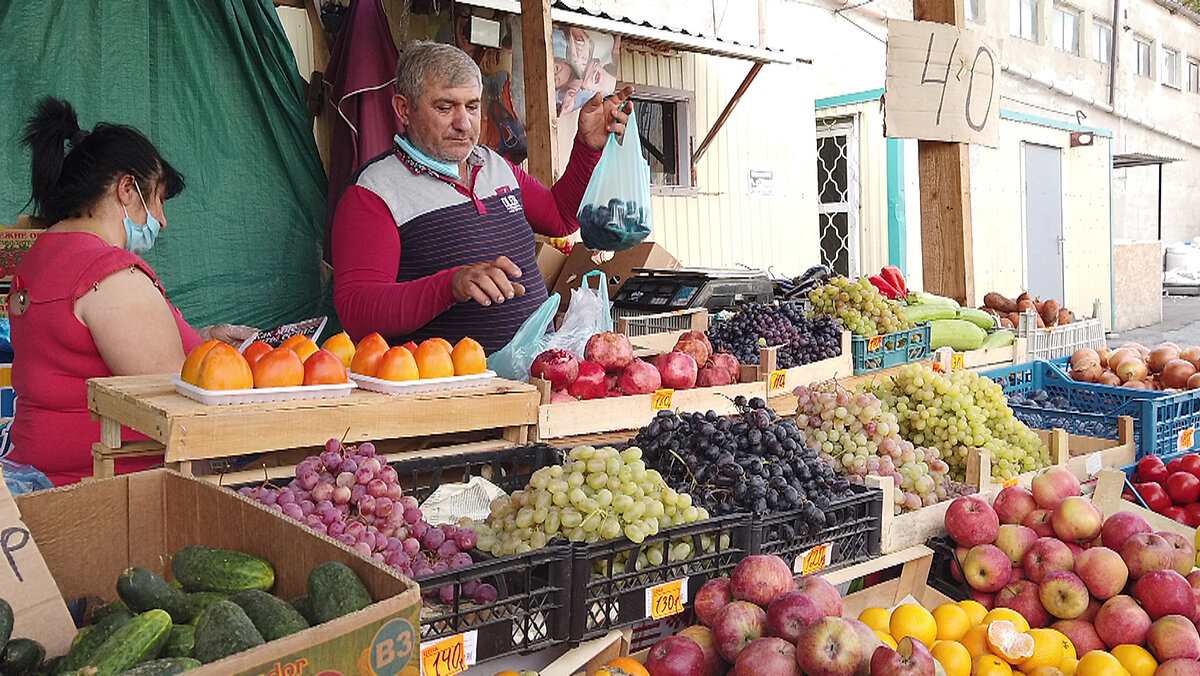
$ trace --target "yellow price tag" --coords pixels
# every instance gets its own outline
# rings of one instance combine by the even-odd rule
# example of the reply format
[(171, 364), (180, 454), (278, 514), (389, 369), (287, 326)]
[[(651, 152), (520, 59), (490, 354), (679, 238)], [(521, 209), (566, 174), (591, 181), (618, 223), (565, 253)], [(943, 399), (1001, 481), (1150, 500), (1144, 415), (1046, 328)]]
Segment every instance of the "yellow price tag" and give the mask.
[(880, 349), (883, 344), (884, 338), (881, 334), (876, 336), (872, 337), (868, 340), (868, 352), (873, 352)]
[(952, 353), (950, 362), (952, 371), (959, 371), (964, 369), (964, 353), (956, 352)]
[(462, 673), (476, 663), (477, 630), (472, 631), (452, 636), (422, 647), (421, 652), (421, 672), (423, 676), (452, 676)]
[(1188, 428), (1180, 432), (1179, 437), (1178, 448), (1181, 450), (1191, 449), (1195, 444), (1195, 428)]
[(1003, 485), (1004, 488), (1015, 486), (1018, 484), (1018, 480), (1015, 477), (1004, 482)]
[(940, 362), (936, 362), (936, 361), (931, 364), (932, 370), (936, 373), (940, 374), (945, 372), (945, 368)]
[(684, 610), (686, 590), (686, 579), (680, 579), (653, 587), (646, 590), (646, 613), (649, 618), (656, 620), (675, 615)]
[(651, 406), (652, 410), (668, 410), (672, 407), (673, 389), (661, 389), (655, 391), (652, 396)]
[(783, 389), (786, 385), (786, 370), (780, 369), (771, 372), (769, 379), (769, 390), (776, 390)]
[(832, 542), (818, 545), (801, 554), (796, 566), (799, 572), (805, 575), (815, 573), (828, 567), (831, 564)]

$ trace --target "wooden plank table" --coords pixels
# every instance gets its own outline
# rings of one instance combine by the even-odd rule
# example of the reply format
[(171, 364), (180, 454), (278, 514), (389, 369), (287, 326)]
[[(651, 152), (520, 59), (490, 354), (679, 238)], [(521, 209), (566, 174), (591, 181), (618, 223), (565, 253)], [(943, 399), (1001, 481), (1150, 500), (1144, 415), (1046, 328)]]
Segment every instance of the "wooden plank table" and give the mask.
[[(168, 465), (188, 475), (193, 461), (320, 445), (334, 436), (352, 442), (421, 437), (482, 430), (500, 430), (504, 439), (515, 444), (525, 444), (538, 420), (539, 392), (528, 384), (497, 379), (487, 388), (451, 392), (394, 396), (358, 389), (345, 398), (216, 406), (204, 405), (176, 393), (168, 375), (90, 378), (87, 390), (89, 411), (101, 421), (101, 441), (93, 446), (95, 477), (113, 476), (116, 458), (163, 454)], [(150, 437), (149, 441), (122, 443), (120, 430), (123, 425)]]

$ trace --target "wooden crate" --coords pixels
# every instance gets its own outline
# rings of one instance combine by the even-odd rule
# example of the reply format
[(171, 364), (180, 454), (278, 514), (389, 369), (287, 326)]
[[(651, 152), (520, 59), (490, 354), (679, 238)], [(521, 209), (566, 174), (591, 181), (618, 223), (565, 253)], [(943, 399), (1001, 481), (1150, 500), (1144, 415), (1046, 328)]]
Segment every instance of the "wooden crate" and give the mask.
[[(618, 318), (615, 328), (616, 332), (628, 336), (633, 347), (635, 356), (642, 357), (655, 355), (671, 351), (682, 334), (688, 331), (707, 331), (710, 323), (708, 311), (703, 308), (696, 308), (662, 313)], [(678, 326), (682, 328), (666, 330), (659, 330), (663, 325)]]
[(957, 370), (968, 370), (983, 371), (1023, 363), (1029, 360), (1027, 338), (1016, 338), (1013, 344), (1005, 347), (958, 352), (948, 348), (941, 348), (935, 351), (932, 359), (946, 371)]
[(740, 382), (762, 381), (768, 383), (768, 393), (770, 397), (790, 394), (796, 387), (826, 380), (853, 377), (853, 360), (851, 352), (851, 333), (843, 331), (841, 343), (841, 355), (832, 358), (785, 369), (777, 368), (777, 347), (765, 347), (760, 350), (760, 359), (758, 364), (741, 365)]
[[(93, 417), (101, 420), (101, 442), (93, 446), (95, 477), (113, 476), (115, 458), (163, 454), (167, 465), (189, 475), (193, 461), (323, 445), (331, 436), (353, 442), (422, 437), (494, 429), (508, 442), (525, 443), (538, 420), (538, 390), (527, 384), (499, 379), (487, 388), (441, 393), (393, 396), (357, 389), (346, 398), (221, 406), (206, 406), (176, 393), (168, 375), (98, 377), (88, 381), (88, 405)], [(122, 424), (148, 436), (151, 440), (121, 443)]]

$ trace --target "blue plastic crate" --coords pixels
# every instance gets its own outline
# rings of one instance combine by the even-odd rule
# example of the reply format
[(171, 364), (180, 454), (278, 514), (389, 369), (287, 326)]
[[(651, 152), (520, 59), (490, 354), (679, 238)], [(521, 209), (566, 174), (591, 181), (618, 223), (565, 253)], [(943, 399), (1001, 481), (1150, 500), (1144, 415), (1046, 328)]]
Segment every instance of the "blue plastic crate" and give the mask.
[(931, 353), (930, 342), (930, 324), (922, 323), (911, 329), (873, 337), (853, 336), (851, 348), (853, 358), (855, 375), (871, 372), (929, 358)]

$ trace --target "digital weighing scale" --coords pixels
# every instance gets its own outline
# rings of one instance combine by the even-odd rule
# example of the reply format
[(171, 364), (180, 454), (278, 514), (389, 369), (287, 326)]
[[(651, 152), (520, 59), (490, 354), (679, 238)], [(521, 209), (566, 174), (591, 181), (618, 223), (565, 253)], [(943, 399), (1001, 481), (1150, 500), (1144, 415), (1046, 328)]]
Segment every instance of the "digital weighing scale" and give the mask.
[(620, 288), (613, 299), (614, 317), (625, 317), (704, 307), (711, 313), (731, 309), (744, 302), (771, 302), (773, 297), (773, 285), (767, 273), (761, 270), (700, 268), (656, 269), (639, 268)]

